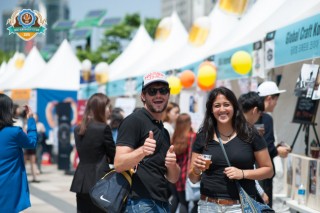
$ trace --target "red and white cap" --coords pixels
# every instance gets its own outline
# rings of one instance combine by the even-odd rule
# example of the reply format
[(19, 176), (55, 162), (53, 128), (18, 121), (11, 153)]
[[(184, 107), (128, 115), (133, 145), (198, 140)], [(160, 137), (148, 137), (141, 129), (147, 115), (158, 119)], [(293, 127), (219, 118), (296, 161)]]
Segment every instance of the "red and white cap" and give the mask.
[(145, 88), (149, 85), (153, 83), (158, 82), (164, 83), (168, 85), (170, 84), (168, 83), (166, 75), (164, 73), (153, 71), (155, 72), (151, 72), (145, 75), (144, 74), (142, 87), (143, 89)]

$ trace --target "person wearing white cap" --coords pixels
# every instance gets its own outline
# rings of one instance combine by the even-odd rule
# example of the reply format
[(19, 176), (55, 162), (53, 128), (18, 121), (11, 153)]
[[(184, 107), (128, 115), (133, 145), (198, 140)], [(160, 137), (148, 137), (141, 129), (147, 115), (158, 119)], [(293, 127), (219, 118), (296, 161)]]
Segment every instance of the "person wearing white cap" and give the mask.
[[(264, 103), (265, 111), (261, 115), (257, 123), (258, 124), (264, 124), (264, 134), (263, 136), (267, 143), (270, 156), (272, 160), (277, 156), (279, 156), (283, 158), (287, 157), (287, 156), (290, 151), (287, 147), (281, 146), (275, 146), (275, 138), (273, 126), (273, 119), (271, 115), (270, 115), (274, 110), (276, 106), (279, 97), (281, 93), (286, 92), (286, 90), (279, 90), (279, 89), (275, 82), (271, 81), (266, 81), (258, 86), (258, 90), (259, 96), (263, 99)], [(272, 207), (273, 177), (272, 178), (264, 180), (260, 182), (262, 187), (269, 197), (269, 206)], [(274, 161), (273, 164), (274, 168)], [(274, 172), (275, 174), (275, 167)]]
[(174, 146), (170, 144), (169, 132), (165, 129), (161, 120), (164, 112), (167, 106), (170, 94), (170, 90), (168, 82), (165, 75), (160, 72), (152, 72), (144, 75), (141, 94), (141, 101), (145, 104), (143, 108), (131, 114), (124, 119), (119, 127), (116, 145), (116, 153), (114, 165), (117, 172), (122, 172), (135, 167), (137, 172), (133, 175), (131, 192), (126, 207), (126, 212), (145, 212), (156, 213), (169, 212), (168, 192), (167, 188), (170, 182), (173, 183), (177, 182), (180, 172), (180, 168), (176, 162), (176, 155), (174, 151)]

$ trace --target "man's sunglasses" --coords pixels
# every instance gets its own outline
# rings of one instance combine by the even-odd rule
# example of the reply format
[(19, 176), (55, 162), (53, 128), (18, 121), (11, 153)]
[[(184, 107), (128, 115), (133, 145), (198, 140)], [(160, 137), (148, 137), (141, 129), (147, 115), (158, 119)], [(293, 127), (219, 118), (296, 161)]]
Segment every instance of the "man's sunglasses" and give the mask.
[(146, 91), (148, 94), (148, 95), (153, 96), (155, 96), (157, 93), (159, 91), (161, 95), (167, 95), (170, 91), (171, 90), (167, 87), (164, 87), (160, 88), (147, 88)]

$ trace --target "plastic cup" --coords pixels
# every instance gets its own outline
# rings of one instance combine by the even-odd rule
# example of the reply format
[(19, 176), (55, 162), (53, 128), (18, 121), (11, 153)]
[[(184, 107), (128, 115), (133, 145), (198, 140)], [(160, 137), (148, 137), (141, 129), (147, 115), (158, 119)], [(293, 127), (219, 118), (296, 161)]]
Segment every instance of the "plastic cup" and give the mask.
[(205, 165), (205, 170), (207, 170), (212, 162), (211, 159), (212, 155), (206, 154), (201, 154), (201, 155), (204, 159), (206, 164)]

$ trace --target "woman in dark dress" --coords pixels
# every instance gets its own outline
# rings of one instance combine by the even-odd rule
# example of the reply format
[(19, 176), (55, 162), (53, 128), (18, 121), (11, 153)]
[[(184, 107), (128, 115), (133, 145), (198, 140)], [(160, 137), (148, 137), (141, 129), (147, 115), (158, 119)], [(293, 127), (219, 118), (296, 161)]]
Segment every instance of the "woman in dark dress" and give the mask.
[(104, 212), (94, 205), (90, 199), (89, 192), (94, 185), (110, 168), (108, 163), (113, 163), (115, 154), (115, 146), (110, 128), (107, 124), (107, 120), (110, 115), (110, 101), (108, 97), (101, 93), (96, 93), (90, 97), (87, 103), (81, 124), (75, 128), (74, 133), (77, 152), (78, 152), (80, 161), (75, 173), (70, 191), (77, 193), (76, 197), (77, 201), (77, 213)]

